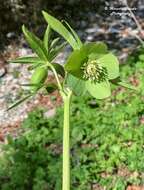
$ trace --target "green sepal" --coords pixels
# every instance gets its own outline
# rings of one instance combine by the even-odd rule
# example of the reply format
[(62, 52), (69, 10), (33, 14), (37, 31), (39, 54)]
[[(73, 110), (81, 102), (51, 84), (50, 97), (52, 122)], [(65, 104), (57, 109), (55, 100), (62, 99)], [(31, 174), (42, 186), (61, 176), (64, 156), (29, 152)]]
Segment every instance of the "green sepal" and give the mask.
[(108, 53), (110, 54), (103, 55), (101, 58), (97, 60), (101, 65), (107, 69), (108, 75), (108, 79), (111, 79), (109, 80), (117, 78), (119, 75), (119, 62), (116, 56), (115, 57), (112, 53)]
[(99, 83), (95, 83), (90, 81), (86, 81), (86, 88), (88, 91), (94, 98), (99, 99), (104, 99), (110, 96), (111, 95), (111, 91), (110, 84), (108, 81), (101, 82)]
[(85, 94), (86, 92), (85, 81), (82, 80), (77, 78), (70, 74), (68, 74), (66, 81), (67, 86), (70, 87), (71, 90), (73, 91), (74, 95), (81, 96)]
[(92, 54), (93, 55), (93, 59), (97, 59), (103, 55), (107, 53), (108, 53), (107, 45), (105, 43), (101, 42), (89, 42), (91, 43), (84, 44), (82, 48), (83, 52), (84, 50), (87, 55), (89, 58)]
[(70, 56), (69, 56), (67, 61), (65, 65), (64, 64), (65, 70), (69, 73), (70, 73), (75, 76), (82, 79), (83, 76), (83, 72), (81, 68), (83, 64), (83, 63), (87, 61), (87, 56), (85, 52), (85, 50), (84, 52), (81, 48), (80, 50), (76, 50), (72, 52)]

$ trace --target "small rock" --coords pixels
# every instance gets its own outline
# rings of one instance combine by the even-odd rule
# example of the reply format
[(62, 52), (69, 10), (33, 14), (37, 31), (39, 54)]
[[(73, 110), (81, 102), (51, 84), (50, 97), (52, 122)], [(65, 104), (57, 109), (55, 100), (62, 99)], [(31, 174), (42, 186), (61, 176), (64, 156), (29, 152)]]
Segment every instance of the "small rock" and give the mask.
[(0, 78), (4, 76), (6, 73), (6, 69), (7, 68), (3, 67), (1, 68), (0, 69)]
[(85, 32), (89, 33), (93, 33), (97, 32), (97, 28), (89, 28), (85, 30), (87, 31)]
[(15, 38), (16, 36), (17, 35), (13, 32), (8, 32), (10, 33), (7, 33), (6, 37), (10, 39), (11, 38)]
[(93, 40), (93, 36), (91, 35), (92, 36), (87, 36), (86, 40), (87, 38), (87, 41), (92, 41)]
[(135, 186), (129, 186), (128, 185), (127, 190), (144, 190), (144, 186), (137, 186), (133, 185)]
[(53, 117), (56, 113), (56, 111), (54, 107), (53, 109), (51, 109), (44, 113), (44, 117), (49, 118), (49, 117)]

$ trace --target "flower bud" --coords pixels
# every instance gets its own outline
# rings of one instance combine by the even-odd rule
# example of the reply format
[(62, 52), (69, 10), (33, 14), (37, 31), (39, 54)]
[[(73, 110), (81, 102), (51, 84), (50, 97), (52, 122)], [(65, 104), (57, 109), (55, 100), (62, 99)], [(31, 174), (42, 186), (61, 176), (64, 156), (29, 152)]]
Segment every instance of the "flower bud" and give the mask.
[(32, 90), (34, 91), (38, 89), (40, 86), (40, 85), (44, 83), (47, 77), (48, 72), (47, 74), (47, 68), (41, 67), (40, 67), (36, 68), (36, 69), (32, 75), (31, 80), (31, 84), (35, 86), (32, 86)]

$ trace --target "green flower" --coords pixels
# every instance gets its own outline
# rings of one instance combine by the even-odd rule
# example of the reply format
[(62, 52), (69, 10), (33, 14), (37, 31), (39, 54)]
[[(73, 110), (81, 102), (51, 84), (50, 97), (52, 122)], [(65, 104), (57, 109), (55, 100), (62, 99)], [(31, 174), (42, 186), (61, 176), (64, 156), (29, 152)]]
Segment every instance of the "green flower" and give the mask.
[(72, 75), (82, 82), (85, 87), (86, 91), (87, 91), (93, 96), (98, 99), (102, 99), (110, 96), (111, 94), (110, 81), (115, 79), (119, 77), (119, 64), (118, 60), (113, 54), (108, 52), (107, 47), (104, 43), (98, 42), (99, 43), (95, 43), (91, 42), (93, 43), (84, 44), (80, 49), (76, 50), (73, 51), (69, 57), (66, 64), (65, 65), (65, 70)]

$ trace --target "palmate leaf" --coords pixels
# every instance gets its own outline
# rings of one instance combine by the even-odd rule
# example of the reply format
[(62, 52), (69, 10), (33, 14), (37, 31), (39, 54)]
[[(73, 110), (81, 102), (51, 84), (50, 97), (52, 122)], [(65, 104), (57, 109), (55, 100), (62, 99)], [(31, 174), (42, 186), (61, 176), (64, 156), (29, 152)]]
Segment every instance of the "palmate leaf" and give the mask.
[(45, 32), (43, 42), (44, 46), (47, 51), (48, 54), (49, 48), (49, 42), (51, 31), (50, 26), (48, 25)]
[(69, 41), (70, 46), (71, 45), (73, 49), (78, 49), (80, 48), (79, 45), (73, 36), (61, 22), (52, 16), (47, 13), (48, 12), (42, 11), (43, 15), (45, 19), (53, 30), (60, 34), (68, 43)]
[(9, 60), (9, 62), (14, 63), (29, 64), (42, 64), (46, 62), (42, 60), (38, 57), (26, 56), (22, 57), (21, 57), (14, 59), (16, 60)]
[(91, 81), (87, 81), (86, 84), (86, 88), (91, 95), (97, 99), (104, 99), (110, 96), (111, 94), (111, 92), (110, 83), (107, 81), (102, 82), (98, 83), (92, 83)]
[(23, 32), (28, 43), (32, 49), (39, 57), (40, 58), (43, 60), (47, 61), (48, 56), (47, 51), (43, 43), (39, 38), (29, 31), (28, 32), (28, 28), (27, 30), (26, 28), (23, 24), (22, 28)]
[(26, 96), (13, 104), (5, 111), (8, 111), (14, 108), (15, 107), (16, 107), (20, 104), (25, 101), (29, 98), (35, 94), (30, 94)]

